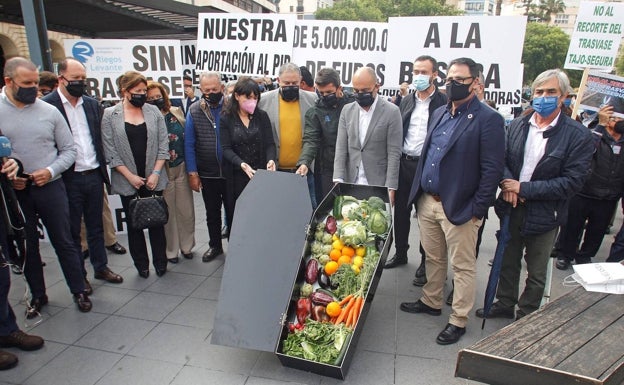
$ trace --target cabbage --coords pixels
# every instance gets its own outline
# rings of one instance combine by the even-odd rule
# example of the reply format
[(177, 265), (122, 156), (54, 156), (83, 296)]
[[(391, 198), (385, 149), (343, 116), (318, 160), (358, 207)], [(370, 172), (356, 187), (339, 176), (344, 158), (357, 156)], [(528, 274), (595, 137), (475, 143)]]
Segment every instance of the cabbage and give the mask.
[(367, 221), (367, 225), (369, 230), (373, 233), (380, 235), (385, 233), (388, 229), (388, 223), (387, 219), (384, 214), (377, 210), (374, 210), (370, 215)]

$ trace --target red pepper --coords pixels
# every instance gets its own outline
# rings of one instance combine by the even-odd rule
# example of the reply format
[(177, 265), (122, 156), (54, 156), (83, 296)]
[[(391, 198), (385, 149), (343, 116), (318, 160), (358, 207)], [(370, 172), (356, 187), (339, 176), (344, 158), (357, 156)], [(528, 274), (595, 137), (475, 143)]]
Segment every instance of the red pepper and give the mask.
[(308, 298), (300, 298), (297, 302), (296, 316), (299, 324), (303, 324), (305, 322), (306, 318), (308, 318), (311, 312), (312, 306), (311, 300)]

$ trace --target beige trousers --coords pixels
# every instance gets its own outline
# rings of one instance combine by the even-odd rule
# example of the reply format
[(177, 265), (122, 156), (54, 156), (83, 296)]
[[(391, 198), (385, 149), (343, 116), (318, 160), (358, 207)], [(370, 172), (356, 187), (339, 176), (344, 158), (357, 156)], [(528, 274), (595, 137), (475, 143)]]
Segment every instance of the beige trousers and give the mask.
[[(111, 212), (108, 201), (108, 193), (104, 184), (103, 215), (103, 222), (104, 244), (106, 246), (111, 246), (117, 242), (114, 225)], [(86, 229), (84, 219), (81, 219), (81, 249), (84, 253), (88, 248), (86, 237)]]
[(178, 166), (171, 168), (167, 165), (165, 168), (169, 180), (163, 194), (169, 208), (169, 219), (165, 227), (166, 245), (166, 254), (168, 259), (176, 258), (179, 252), (190, 253), (195, 245), (195, 214), (194, 209), (193, 194), (188, 182), (188, 176), (186, 171), (185, 162)]
[(472, 308), (475, 300), (476, 256), (476, 244), (478, 232), (482, 219), (475, 222), (471, 220), (464, 224), (459, 226), (454, 225), (447, 219), (441, 202), (437, 202), (430, 194), (424, 194), (417, 202), (421, 242), (426, 254), (426, 267), (427, 283), (423, 288), (423, 294), (421, 301), (432, 308), (441, 309), (443, 304), (443, 288), (446, 280), (449, 258), (454, 275), (453, 281), (455, 285), (453, 298), (452, 311), (448, 322), (459, 327), (465, 327), (468, 319), (468, 315)]

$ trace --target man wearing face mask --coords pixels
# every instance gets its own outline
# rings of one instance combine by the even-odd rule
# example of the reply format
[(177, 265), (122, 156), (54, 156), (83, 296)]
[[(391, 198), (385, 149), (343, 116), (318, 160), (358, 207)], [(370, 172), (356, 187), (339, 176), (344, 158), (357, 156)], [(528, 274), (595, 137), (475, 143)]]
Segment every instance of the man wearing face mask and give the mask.
[(323, 68), (317, 74), (315, 79), (316, 91), (319, 98), (313, 107), (308, 110), (305, 115), (305, 124), (303, 138), (303, 146), (297, 166), (297, 174), (306, 175), (313, 162), (315, 162), (315, 173), (317, 185), (317, 197), (319, 201), (334, 187), (332, 182), (338, 125), (340, 114), (345, 105), (354, 101), (353, 96), (344, 93), (338, 72), (330, 68)]
[(501, 115), (478, 100), (475, 90), (478, 84), (479, 67), (473, 60), (468, 58), (459, 58), (450, 62), (446, 79), (446, 93), (450, 103), (435, 110), (431, 118), (427, 134), (422, 147), (421, 160), (418, 164), (407, 203), (416, 203), (421, 242), (426, 254), (426, 272), (427, 282), (423, 288), (421, 298), (414, 302), (404, 302), (399, 306), (402, 311), (440, 316), (443, 303), (443, 290), (446, 280), (449, 260), (453, 271), (454, 291), (451, 314), (445, 328), (437, 335), (436, 342), (443, 345), (456, 343), (466, 331), (466, 324), (475, 299), (476, 273), (476, 244), (478, 231), (489, 208), (494, 201), (497, 185), (503, 173), (504, 161), (504, 121)]
[[(558, 227), (566, 223), (570, 198), (580, 191), (591, 169), (591, 158), (595, 148), (590, 131), (563, 113), (561, 107), (570, 87), (567, 75), (558, 69), (543, 71), (532, 83), (534, 113), (513, 120), (507, 131), (504, 175), (500, 185), (502, 192), (495, 206), (498, 216), (509, 215), (509, 228), (511, 237), (504, 252), (496, 297), (498, 301), (494, 303), (487, 315), (481, 308), (476, 311), (477, 317), (519, 319), (539, 308), (544, 293), (548, 261), (555, 239)], [(518, 297), (523, 256), (526, 262), (527, 276), (524, 292)], [(519, 310), (514, 314), (516, 304)]]
[[(595, 146), (595, 151), (592, 157), (591, 166), (591, 173), (580, 192), (571, 198), (568, 213), (568, 218), (560, 236), (561, 249), (556, 262), (556, 267), (561, 270), (567, 270), (574, 259), (577, 264), (590, 263), (598, 251), (618, 201), (624, 191), (624, 155), (621, 150), (624, 145), (624, 120), (613, 116), (613, 107), (608, 105), (601, 108), (599, 112), (599, 123), (592, 132)], [(579, 250), (579, 241), (584, 229), (583, 243)]]
[(224, 97), (223, 92), (224, 88), (221, 82), (221, 75), (217, 72), (205, 72), (200, 75), (200, 89), (202, 96), (200, 101), (191, 105), (186, 117), (184, 141), (185, 158), (190, 187), (197, 192), (201, 191), (206, 211), (206, 219), (209, 235), (209, 247), (202, 257), (202, 262), (210, 262), (223, 253), (221, 232), (222, 228), (222, 218), (221, 207), (227, 196), (226, 191), (226, 183), (222, 167), (222, 150), (220, 142), (220, 120)]
[[(293, 63), (284, 63), (278, 71), (278, 79), (279, 89), (265, 92), (257, 106), (266, 112), (270, 119), (276, 146), (278, 171), (289, 172), (296, 172), (298, 161), (300, 157), (303, 143), (303, 135), (305, 124), (305, 114), (315, 103), (317, 97), (314, 93), (300, 89), (301, 77), (300, 67)], [(312, 206), (316, 208), (316, 202), (314, 182), (314, 174), (308, 171), (307, 176), (309, 190)]]
[(0, 97), (0, 116), (13, 118), (0, 120), (0, 130), (12, 143), (13, 155), (23, 163), (25, 173), (15, 178), (13, 184), (26, 220), (26, 231), (27, 249), (24, 272), (33, 296), (27, 311), (27, 317), (31, 318), (37, 315), (48, 300), (38, 248), (39, 236), (37, 226), (37, 217), (42, 219), (58, 258), (62, 271), (80, 312), (87, 312), (91, 310), (92, 305), (85, 291), (82, 256), (71, 235), (67, 194), (61, 175), (76, 162), (76, 150), (73, 137), (67, 123), (58, 109), (42, 101), (37, 98), (39, 76), (35, 65), (30, 61), (21, 57), (15, 57), (7, 61), (4, 68), (4, 79), (6, 84)]
[(340, 113), (334, 168), (333, 181), (369, 185), (384, 186), (388, 188), (391, 204), (394, 204), (395, 192), (398, 186), (399, 172), (399, 165), (401, 153), (401, 117), (398, 107), (382, 97), (378, 97), (379, 86), (374, 70), (369, 67), (364, 67), (357, 70), (353, 75), (352, 82), (356, 103), (347, 104)]
[[(416, 91), (403, 97), (399, 107), (401, 114), (403, 127), (402, 134), (403, 141), (399, 172), (399, 181), (396, 196), (396, 205), (398, 209), (394, 211), (395, 255), (386, 262), (384, 268), (392, 268), (407, 264), (408, 259), (407, 254), (409, 247), (408, 239), (410, 230), (412, 205), (407, 204), (415, 173), (420, 157), (430, 118), (435, 110), (447, 103), (447, 96), (440, 92), (433, 82), (438, 76), (436, 59), (430, 56), (423, 55), (414, 60), (413, 73), (413, 85)], [(424, 251), (420, 245), (421, 260), (413, 283), (417, 286), (423, 286), (426, 282), (425, 257)]]
[[(67, 58), (59, 64), (59, 87), (41, 100), (56, 107), (62, 114), (69, 126), (73, 136), (77, 152), (76, 161), (72, 167), (62, 174), (70, 204), (70, 225), (72, 237), (80, 251), (80, 239), (81, 219), (84, 215), (90, 261), (94, 269), (94, 278), (113, 283), (122, 283), (124, 278), (109, 269), (104, 240), (102, 212), (104, 196), (103, 183), (110, 184), (103, 149), (101, 131), (101, 108), (96, 100), (84, 94), (86, 87), (86, 71), (84, 65), (74, 58)], [(83, 268), (87, 293), (91, 293), (92, 289), (86, 277), (88, 272)]]

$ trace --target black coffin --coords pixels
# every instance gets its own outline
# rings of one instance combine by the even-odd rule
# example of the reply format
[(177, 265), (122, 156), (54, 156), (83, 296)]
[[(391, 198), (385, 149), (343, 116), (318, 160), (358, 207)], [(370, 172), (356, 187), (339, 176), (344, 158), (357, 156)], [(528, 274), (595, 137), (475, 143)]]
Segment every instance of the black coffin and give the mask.
[(388, 204), (389, 199), (386, 187), (354, 185), (338, 183), (323, 200), (316, 211), (312, 212), (306, 179), (294, 174), (259, 170), (237, 201), (236, 214), (232, 227), (211, 343), (228, 346), (274, 352), (285, 366), (341, 379), (345, 378), (383, 269), (392, 240), (392, 227), (386, 240), (378, 239), (376, 245), (381, 255), (370, 283), (362, 311), (340, 364), (330, 365), (281, 354), (281, 342), (288, 333), (287, 324), (295, 318), (294, 305), (299, 295), (299, 285), (303, 279), (303, 272), (307, 259), (308, 244), (313, 237), (315, 224), (326, 217), (333, 207), (335, 196), (349, 195), (361, 200), (375, 195)]

